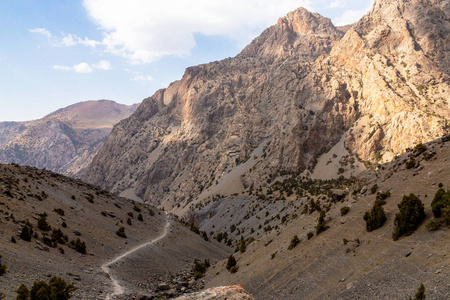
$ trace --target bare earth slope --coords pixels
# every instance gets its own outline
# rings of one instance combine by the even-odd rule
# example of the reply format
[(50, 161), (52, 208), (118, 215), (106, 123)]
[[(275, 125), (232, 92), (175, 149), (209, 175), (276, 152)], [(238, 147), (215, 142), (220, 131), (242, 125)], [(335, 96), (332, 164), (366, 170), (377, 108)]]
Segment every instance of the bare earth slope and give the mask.
[(70, 176), (80, 177), (102, 145), (114, 125), (131, 114), (136, 110), (137, 105), (128, 106), (106, 100), (80, 102), (52, 113), (39, 120), (23, 122), (0, 122), (0, 163), (14, 163), (44, 168)]
[[(192, 216), (202, 230), (226, 233), (238, 242), (242, 235), (247, 245), (245, 253), (234, 253), (239, 270), (234, 275), (225, 269), (226, 260), (214, 266), (206, 276), (207, 287), (240, 284), (257, 299), (407, 299), (415, 293), (422, 282), (426, 289), (426, 299), (447, 299), (450, 294), (449, 278), (450, 274), (450, 232), (448, 226), (435, 231), (428, 231), (425, 225), (433, 216), (430, 204), (441, 183), (447, 190), (450, 186), (450, 135), (445, 142), (440, 139), (427, 145), (427, 151), (420, 155), (410, 150), (391, 162), (380, 166), (377, 170), (369, 170), (364, 172), (344, 189), (347, 195), (337, 200), (327, 191), (320, 192), (311, 184), (302, 197), (290, 197), (283, 201), (261, 201), (255, 196), (241, 196), (211, 203)], [(394, 216), (399, 211), (398, 206), (404, 195), (414, 193), (424, 203), (426, 218), (412, 235), (393, 241)], [(367, 232), (363, 214), (373, 206), (377, 193), (391, 192), (384, 206), (387, 219), (382, 227), (371, 232)], [(311, 209), (311, 198), (326, 212), (325, 223), (328, 229), (316, 235), (319, 213)], [(292, 249), (288, 249), (295, 234), (299, 239), (299, 244)], [(415, 159), (415, 166), (408, 169), (406, 163), (412, 155)], [(350, 211), (342, 217), (340, 210), (346, 205)], [(285, 182), (284, 187), (289, 187), (290, 180)], [(320, 182), (321, 187), (330, 183)], [(308, 232), (312, 232), (312, 237), (307, 237)], [(306, 179), (297, 178), (300, 183)]]
[(206, 190), (220, 184), (230, 174), (239, 174), (235, 179), (240, 189), (264, 187), (268, 180), (279, 173), (299, 174), (306, 169), (313, 170), (319, 156), (344, 139), (344, 147), (353, 158), (372, 163), (387, 161), (418, 143), (430, 141), (447, 133), (450, 116), (449, 58), (450, 12), (448, 1), (397, 1), (377, 0), (368, 14), (344, 33), (332, 25), (330, 20), (301, 8), (290, 13), (265, 31), (236, 57), (187, 69), (182, 79), (144, 101), (132, 116), (116, 125), (104, 146), (93, 161), (84, 179), (115, 192), (133, 190), (139, 197), (154, 204), (161, 204), (179, 214), (185, 214), (191, 203)]
[[(15, 292), (22, 282), (30, 288), (35, 280), (46, 280), (49, 275), (62, 277), (65, 281), (74, 283), (78, 289), (74, 295), (74, 299), (104, 299), (113, 292), (114, 281), (122, 288), (123, 296), (129, 300), (128, 294), (140, 292), (149, 294), (156, 289), (158, 283), (170, 280), (173, 273), (190, 271), (194, 258), (202, 259), (209, 258), (213, 262), (226, 257), (229, 248), (216, 242), (207, 242), (184, 226), (175, 218), (153, 207), (115, 196), (105, 191), (77, 180), (36, 168), (0, 164), (0, 247), (1, 263), (6, 265), (7, 271), (0, 278), (0, 293), (6, 294), (7, 299), (15, 299)], [(30, 242), (21, 237), (21, 232), (27, 221), (31, 224), (33, 232)], [(86, 254), (74, 249), (70, 244), (78, 238), (85, 243)], [(38, 228), (38, 221), (42, 215), (46, 215), (46, 220), (51, 227), (49, 230)], [(61, 230), (67, 239), (61, 236), (59, 242), (52, 239), (56, 236), (53, 231)], [(120, 237), (115, 233), (120, 227), (124, 227), (126, 238)], [(102, 266), (110, 269), (111, 279)]]

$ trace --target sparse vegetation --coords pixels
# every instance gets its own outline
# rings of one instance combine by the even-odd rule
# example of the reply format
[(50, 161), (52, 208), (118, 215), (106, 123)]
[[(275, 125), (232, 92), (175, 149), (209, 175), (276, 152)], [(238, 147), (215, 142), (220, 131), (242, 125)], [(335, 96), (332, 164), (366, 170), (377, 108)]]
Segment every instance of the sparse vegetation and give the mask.
[(435, 195), (431, 204), (432, 211), (435, 218), (430, 219), (426, 226), (427, 229), (431, 231), (439, 229), (442, 226), (450, 226), (450, 192), (445, 191), (443, 188), (439, 188)]
[(58, 214), (62, 216), (66, 215), (65, 214), (64, 210), (60, 208), (55, 208), (54, 211)]
[(6, 272), (6, 265), (1, 264), (1, 257), (2, 257), (0, 254), (0, 276), (4, 275)]
[(450, 192), (445, 191), (443, 188), (439, 188), (434, 197), (431, 204), (432, 211), (435, 218), (441, 218), (442, 216), (443, 211), (447, 210), (447, 214), (449, 212), (450, 204)]
[(246, 244), (245, 240), (241, 237), (241, 239), (238, 244), (237, 250), (242, 253), (244, 253), (246, 250)]
[(314, 235), (315, 234), (311, 231), (307, 233), (307, 239), (310, 240)]
[(43, 280), (35, 281), (30, 291), (24, 284), (21, 284), (17, 291), (17, 295), (16, 299), (27, 300), (27, 299), (34, 300), (66, 300), (71, 298), (73, 292), (77, 289), (72, 283), (68, 284), (62, 279), (59, 277), (52, 277), (48, 284)]
[(20, 234), (20, 237), (22, 240), (30, 242), (32, 238), (33, 232), (32, 225), (27, 221), (23, 227)]
[(237, 264), (236, 260), (233, 255), (230, 255), (227, 262), (226, 269), (230, 271), (231, 273), (235, 273), (237, 270), (237, 268), (235, 272), (232, 272), (232, 268), (233, 268), (238, 266), (236, 266)]
[(138, 216), (138, 220), (142, 222), (143, 221), (143, 217), (141, 213), (139, 213)]
[(400, 204), (398, 204), (399, 212), (396, 214), (394, 222), (395, 228), (394, 227), (393, 238), (394, 240), (398, 240), (402, 236), (407, 236), (412, 234), (416, 230), (420, 223), (425, 217), (424, 206), (422, 202), (416, 195), (411, 193), (410, 195), (404, 196)]
[(410, 169), (415, 167), (416, 163), (416, 162), (413, 156), (410, 156), (409, 160), (405, 163), (405, 165), (406, 169)]
[(123, 238), (127, 238), (125, 231), (125, 229), (123, 226), (121, 227), (116, 231), (116, 235), (118, 235), (118, 236)]
[(371, 194), (375, 194), (376, 193), (378, 189), (378, 185), (376, 184), (374, 184), (371, 188), (370, 190)]
[[(422, 300), (426, 299), (425, 292), (425, 288), (423, 284), (422, 282), (418, 289), (415, 295), (414, 300)], [(409, 299), (412, 300), (411, 296)]]
[(202, 262), (196, 259), (194, 259), (194, 265), (192, 269), (193, 274), (194, 272), (194, 277), (196, 280), (203, 277), (207, 270), (210, 266), (210, 262), (209, 259), (206, 259)]
[(288, 250), (291, 250), (295, 248), (300, 242), (300, 241), (297, 235), (295, 235), (291, 241), (289, 247), (288, 245)]
[(319, 217), (318, 222), (315, 228), (316, 230), (316, 235), (318, 235), (322, 232), (328, 229), (329, 227), (325, 225), (325, 211), (322, 210)]
[(49, 231), (51, 228), (50, 224), (48, 223), (46, 219), (47, 215), (48, 214), (45, 213), (41, 214), (39, 219), (38, 220), (37, 224), (39, 229), (43, 231)]
[(340, 209), (341, 216), (342, 216), (346, 215), (349, 211), (351, 209), (347, 206), (345, 206)]
[(385, 192), (387, 193), (379, 193), (377, 194), (375, 202), (371, 210), (365, 213), (363, 218), (366, 222), (366, 228), (368, 232), (374, 231), (375, 230), (383, 226), (383, 225), (387, 219), (386, 215), (384, 211), (383, 206), (386, 202), (385, 199), (386, 199), (390, 196), (390, 192)]
[(200, 230), (199, 230), (198, 226), (193, 223), (191, 223), (190, 226), (190, 230), (197, 234), (200, 234)]
[(423, 143), (420, 143), (415, 146), (413, 151), (415, 154), (417, 156), (421, 154), (427, 150), (426, 144), (425, 146)]
[(70, 242), (70, 246), (78, 252), (84, 254), (86, 254), (86, 244), (80, 240), (80, 238), (75, 239), (77, 240), (73, 240)]
[(52, 241), (56, 243), (63, 244), (65, 244), (68, 240), (68, 236), (64, 234), (63, 233), (61, 229), (53, 229), (52, 232)]
[(16, 300), (27, 300), (31, 299), (29, 297), (30, 292), (28, 288), (22, 283), (19, 287), (16, 293), (17, 293)]

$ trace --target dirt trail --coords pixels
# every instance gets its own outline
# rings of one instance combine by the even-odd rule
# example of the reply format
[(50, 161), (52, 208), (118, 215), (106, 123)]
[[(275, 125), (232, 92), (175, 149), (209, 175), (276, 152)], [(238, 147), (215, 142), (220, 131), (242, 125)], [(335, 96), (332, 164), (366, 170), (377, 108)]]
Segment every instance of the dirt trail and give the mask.
[(125, 289), (119, 282), (117, 279), (112, 276), (110, 266), (115, 263), (141, 249), (145, 247), (155, 243), (162, 239), (167, 235), (171, 222), (170, 218), (166, 212), (167, 222), (162, 233), (159, 236), (152, 240), (143, 244), (137, 246), (118, 256), (107, 262), (100, 267), (108, 275), (112, 282), (113, 288), (113, 292), (107, 295), (105, 299), (108, 300), (115, 299), (112, 297), (120, 295), (124, 293)]

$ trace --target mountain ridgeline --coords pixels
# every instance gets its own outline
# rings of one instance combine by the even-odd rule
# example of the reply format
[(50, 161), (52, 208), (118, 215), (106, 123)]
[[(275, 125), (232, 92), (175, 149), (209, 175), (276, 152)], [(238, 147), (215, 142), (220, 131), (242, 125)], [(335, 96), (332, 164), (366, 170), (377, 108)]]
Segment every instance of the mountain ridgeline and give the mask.
[(80, 177), (106, 139), (114, 124), (131, 115), (137, 108), (137, 104), (129, 106), (106, 100), (81, 102), (58, 110), (38, 120), (23, 122), (0, 122), (0, 163), (14, 163), (47, 169), (74, 177)]
[(93, 160), (84, 179), (117, 193), (131, 190), (144, 200), (182, 214), (192, 201), (221, 191), (223, 195), (242, 192), (246, 187), (256, 189), (265, 185), (277, 174), (296, 174), (313, 171), (320, 156), (342, 141), (350, 156), (366, 165), (389, 161), (417, 143), (431, 141), (448, 133), (450, 88), (449, 84), (450, 56), (450, 7), (448, 1), (428, 0), (395, 1), (387, 0), (376, 0), (371, 9), (362, 19), (350, 27), (336, 28), (329, 19), (301, 8), (280, 19), (277, 24), (267, 29), (240, 53), (236, 57), (188, 68), (182, 78), (144, 100), (135, 113), (115, 126), (104, 145)]

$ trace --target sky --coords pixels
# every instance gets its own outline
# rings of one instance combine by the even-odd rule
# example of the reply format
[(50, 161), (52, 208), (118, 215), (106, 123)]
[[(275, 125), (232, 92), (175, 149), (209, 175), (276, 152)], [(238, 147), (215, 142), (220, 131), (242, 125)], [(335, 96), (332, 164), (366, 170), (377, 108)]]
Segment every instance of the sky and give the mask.
[(81, 101), (107, 99), (126, 104), (138, 103), (160, 89), (181, 78), (187, 67), (235, 56), (266, 28), (276, 23), (278, 18), (299, 7), (303, 7), (331, 19), (335, 25), (345, 25), (355, 22), (369, 10), (374, 0), (166, 0), (162, 1), (146, 0), (0, 0), (0, 110), (0, 121), (20, 121), (38, 119), (58, 109)]

